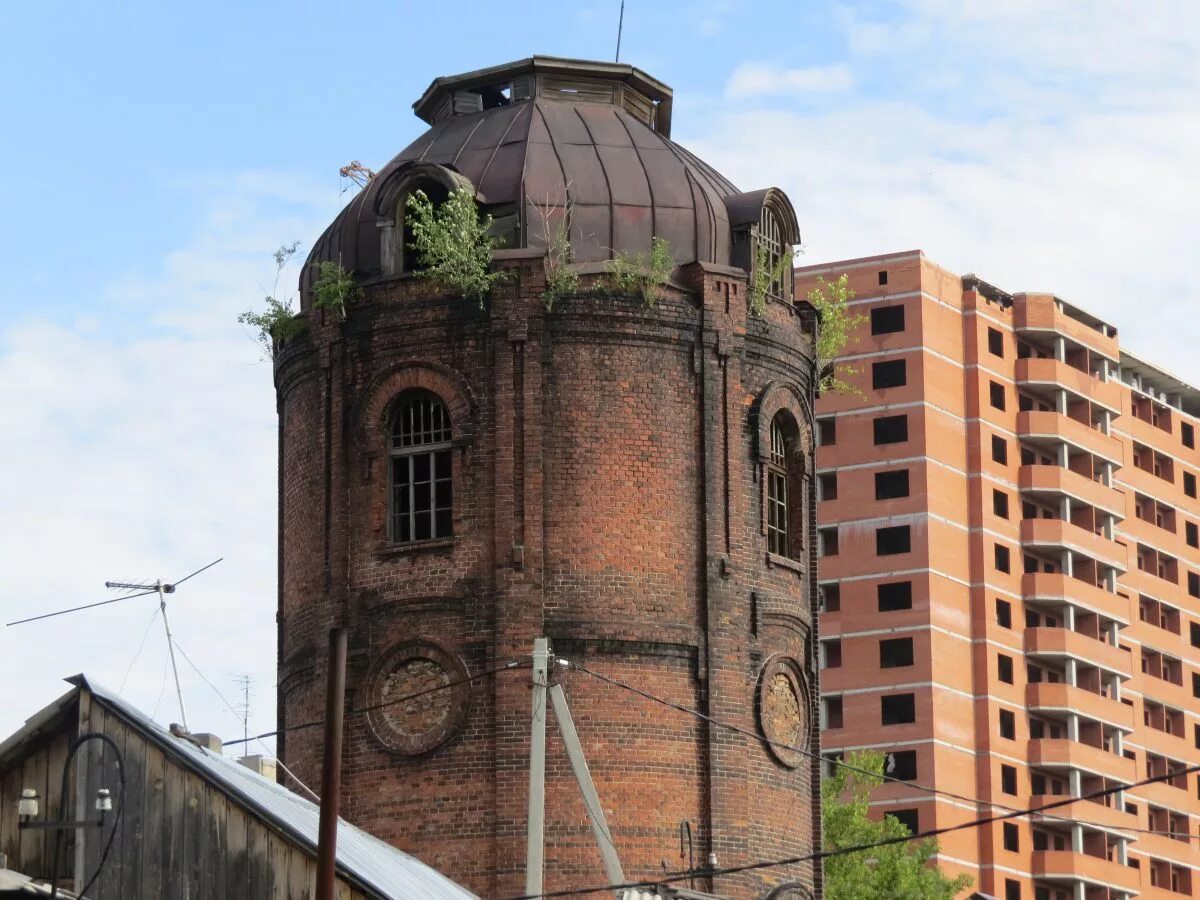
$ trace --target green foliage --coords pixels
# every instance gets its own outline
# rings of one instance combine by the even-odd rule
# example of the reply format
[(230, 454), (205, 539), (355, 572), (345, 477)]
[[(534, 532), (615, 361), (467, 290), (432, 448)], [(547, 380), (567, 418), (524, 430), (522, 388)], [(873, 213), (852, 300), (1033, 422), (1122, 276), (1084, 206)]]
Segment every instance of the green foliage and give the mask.
[(663, 285), (668, 281), (676, 266), (676, 262), (668, 241), (656, 236), (651, 238), (650, 253), (640, 252), (633, 255), (621, 251), (608, 263), (607, 270), (614, 289), (622, 293), (641, 295), (646, 307), (652, 307), (664, 296)]
[[(971, 879), (964, 875), (952, 880), (929, 863), (937, 849), (936, 840), (928, 839), (889, 845), (827, 858), (824, 862), (824, 896), (829, 900), (950, 900), (971, 885)], [(879, 821), (868, 819), (869, 797), (873, 789), (883, 783), (884, 755), (877, 751), (855, 751), (845, 762), (872, 775), (866, 775), (837, 765), (832, 775), (823, 780), (823, 828), (826, 851), (905, 836), (910, 833), (906, 825), (888, 814)]]
[(848, 275), (844, 273), (833, 282), (827, 282), (819, 276), (817, 286), (806, 295), (821, 317), (817, 343), (815, 348), (819, 375), (818, 389), (823, 392), (852, 393), (861, 396), (860, 392), (841, 377), (858, 374), (859, 369), (845, 364), (838, 368), (835, 362), (848, 344), (850, 332), (863, 323), (867, 317), (852, 312), (847, 304), (855, 297), (855, 292), (848, 287)]
[(286, 266), (298, 250), (299, 241), (288, 245), (283, 245), (274, 252), (273, 256), (276, 266), (275, 278), (271, 293), (265, 297), (266, 311), (248, 310), (239, 315), (238, 322), (256, 329), (256, 337), (268, 358), (273, 355), (278, 342), (284, 342), (302, 333), (307, 327), (306, 321), (298, 317), (289, 298), (277, 299), (279, 281)]
[(547, 311), (551, 311), (558, 299), (576, 293), (579, 287), (579, 274), (569, 267), (573, 259), (573, 249), (568, 236), (566, 224), (560, 221), (551, 231), (547, 249), (545, 269), (546, 273), (546, 287), (541, 296)]
[(346, 313), (346, 304), (357, 297), (360, 292), (356, 284), (352, 273), (344, 269), (339, 263), (331, 261), (320, 262), (318, 270), (318, 277), (313, 287), (313, 307), (323, 309), (330, 309), (336, 311), (340, 318), (344, 320)]
[(790, 277), (793, 260), (792, 252), (783, 253), (775, 266), (771, 267), (767, 248), (761, 243), (756, 242), (754, 259), (748, 293), (749, 309), (754, 316), (761, 317), (765, 314), (766, 303), (772, 284), (779, 283), (786, 277)]
[(407, 199), (408, 222), (412, 230), (414, 247), (422, 267), (418, 274), (466, 298), (477, 300), (481, 305), (495, 283), (504, 273), (490, 273), (491, 251), (496, 245), (496, 238), (488, 232), (492, 225), (491, 215), (480, 217), (472, 192), (464, 187), (450, 193), (445, 203), (435, 206), (423, 191), (417, 190)]

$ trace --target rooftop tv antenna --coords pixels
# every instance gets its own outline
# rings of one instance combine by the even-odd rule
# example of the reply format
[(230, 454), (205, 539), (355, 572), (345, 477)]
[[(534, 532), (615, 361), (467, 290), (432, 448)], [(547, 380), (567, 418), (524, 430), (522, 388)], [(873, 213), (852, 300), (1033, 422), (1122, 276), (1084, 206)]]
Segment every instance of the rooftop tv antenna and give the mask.
[(244, 729), (243, 745), (249, 743), (248, 722), (251, 710), (251, 690), (254, 680), (251, 674), (246, 673), (234, 677), (233, 681), (237, 684), (242, 696), (241, 702), (237, 704), (236, 711), (243, 721)]
[(188, 729), (184, 704), (180, 684), (174, 650), (174, 643), (167, 616), (166, 595), (174, 593), (179, 585), (221, 562), (223, 558), (219, 558), (175, 582), (165, 582), (159, 579), (152, 583), (134, 583), (109, 581), (105, 583), (106, 588), (133, 592), (113, 599), (57, 611), (7, 623), (8, 627), (110, 604), (133, 598), (155, 594), (159, 596), (160, 610), (164, 625), (183, 727)]

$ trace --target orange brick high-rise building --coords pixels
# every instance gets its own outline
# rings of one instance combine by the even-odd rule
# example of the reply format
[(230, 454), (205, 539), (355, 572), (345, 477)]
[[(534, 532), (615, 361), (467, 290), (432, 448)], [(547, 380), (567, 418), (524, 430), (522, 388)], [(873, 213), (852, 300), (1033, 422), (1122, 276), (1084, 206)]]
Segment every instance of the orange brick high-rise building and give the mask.
[[(798, 269), (796, 296), (845, 271), (865, 319), (843, 357), (862, 396), (825, 394), (818, 402), (818, 523), (825, 605), (821, 628), (823, 752), (834, 755), (869, 746), (889, 752), (892, 775), (946, 794), (890, 783), (873, 794), (875, 806), (924, 831), (1010, 808), (1034, 806), (1193, 765), (1200, 759), (1200, 507), (1197, 494), (1200, 391), (1121, 349), (1115, 328), (1052, 295), (1007, 293), (975, 277), (954, 275), (913, 251)], [(1022, 818), (944, 836), (938, 860), (947, 873), (967, 872), (982, 894), (1004, 900), (1114, 900), (1191, 897), (1200, 891), (1197, 776), (1187, 775), (1093, 801), (1080, 799), (1050, 816)]]

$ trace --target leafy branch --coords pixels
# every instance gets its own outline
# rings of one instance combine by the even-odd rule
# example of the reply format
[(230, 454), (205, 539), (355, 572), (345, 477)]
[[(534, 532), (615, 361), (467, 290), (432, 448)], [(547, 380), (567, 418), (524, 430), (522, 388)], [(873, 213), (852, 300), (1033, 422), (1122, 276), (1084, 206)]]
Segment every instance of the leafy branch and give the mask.
[(343, 268), (340, 263), (332, 261), (324, 261), (319, 264), (317, 279), (313, 286), (313, 307), (334, 310), (341, 320), (346, 317), (346, 304), (359, 296), (360, 292), (352, 273)]
[[(932, 863), (938, 848), (937, 840), (927, 839), (889, 845), (827, 858), (824, 864), (825, 896), (831, 900), (858, 900), (862, 898), (901, 897), (913, 900), (951, 900), (972, 884), (969, 876), (961, 875), (951, 880)], [(886, 814), (880, 819), (871, 818), (869, 814), (871, 793), (884, 782), (885, 756), (880, 751), (860, 750), (849, 754), (846, 766), (836, 766), (832, 773), (822, 780), (822, 814), (825, 849), (833, 850), (908, 836), (912, 832), (898, 818)]]
[(806, 295), (808, 299), (820, 316), (820, 322), (815, 350), (819, 375), (818, 390), (822, 392), (847, 393), (862, 397), (861, 391), (843, 378), (859, 374), (860, 368), (843, 363), (839, 366), (836, 361), (848, 344), (850, 332), (867, 320), (865, 315), (852, 312), (848, 304), (855, 296), (855, 292), (848, 287), (848, 274), (844, 273), (834, 281), (828, 282), (818, 275), (817, 286)]
[(655, 235), (651, 240), (649, 254), (643, 251), (632, 255), (624, 251), (618, 252), (608, 264), (607, 271), (614, 288), (619, 292), (640, 295), (646, 307), (653, 307), (665, 294), (663, 287), (669, 280), (676, 266), (676, 262), (668, 241)]
[(472, 192), (464, 187), (451, 192), (444, 203), (435, 205), (423, 191), (415, 191), (407, 200), (408, 221), (412, 230), (413, 244), (422, 267), (419, 271), (420, 276), (482, 304), (492, 287), (504, 274), (490, 272), (491, 253), (498, 240), (488, 232), (493, 223), (490, 215), (480, 216)]
[(792, 252), (783, 253), (775, 265), (771, 265), (769, 252), (764, 244), (756, 242), (751, 276), (748, 293), (749, 308), (753, 316), (761, 317), (765, 314), (767, 297), (771, 294), (773, 284), (782, 284), (785, 277), (790, 277), (794, 256)]
[(285, 342), (303, 333), (307, 326), (306, 320), (298, 317), (289, 297), (278, 298), (280, 280), (287, 265), (297, 252), (299, 241), (279, 247), (273, 254), (276, 270), (271, 293), (265, 297), (266, 311), (247, 310), (238, 316), (238, 322), (256, 330), (256, 339), (264, 349), (265, 357), (273, 357), (278, 342)]
[[(546, 287), (540, 296), (548, 313), (552, 310), (558, 299), (578, 293), (580, 279), (578, 273), (569, 266), (574, 260), (574, 250), (569, 237), (569, 230), (573, 212), (573, 204), (568, 197), (563, 204), (553, 203), (549, 199), (543, 204), (535, 205), (534, 209), (542, 224), (542, 230), (547, 239), (545, 266)], [(561, 215), (555, 214), (561, 208)]]

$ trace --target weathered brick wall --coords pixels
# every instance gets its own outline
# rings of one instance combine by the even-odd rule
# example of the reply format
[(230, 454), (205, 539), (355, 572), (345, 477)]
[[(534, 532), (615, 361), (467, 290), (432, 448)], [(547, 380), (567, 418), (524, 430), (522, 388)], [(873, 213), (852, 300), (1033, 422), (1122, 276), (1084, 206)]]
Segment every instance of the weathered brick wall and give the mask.
[[(811, 373), (800, 315), (773, 302), (762, 321), (747, 316), (744, 277), (731, 270), (688, 268), (694, 292), (674, 292), (649, 310), (636, 298), (584, 294), (543, 310), (541, 261), (512, 251), (502, 263), (517, 275), (496, 290), (486, 310), (404, 278), (370, 285), (345, 322), (319, 322), (281, 353), (277, 371), (281, 428), (280, 726), (321, 719), (327, 630), (340, 623), (351, 631), (347, 705), (369, 706), (380, 667), (398, 644), (430, 640), (475, 673), (530, 652), (533, 638), (545, 633), (560, 655), (760, 734), (756, 708), (760, 669), (780, 653), (796, 658), (808, 679), (809, 746), (816, 750), (812, 559), (790, 566), (768, 562), (763, 524), (760, 415), (787, 406), (811, 432)], [(731, 734), (575, 672), (560, 673), (627, 876), (641, 878), (679, 867), (679, 825), (691, 822), (698, 863), (713, 852), (721, 866), (810, 852), (814, 842), (813, 765), (784, 766), (759, 740)], [(475, 682), (468, 698), (448, 703), (462, 720), (445, 743), (417, 756), (384, 748), (364, 714), (350, 715), (346, 726), (343, 815), (491, 898), (522, 893), (531, 709), (527, 669)], [(387, 448), (383, 424), (388, 402), (407, 387), (423, 387), (443, 397), (454, 421), (454, 539), (419, 548), (397, 548), (387, 541)], [(599, 884), (604, 870), (551, 715), (547, 783), (546, 889)], [(783, 882), (813, 883), (811, 866), (696, 881), (731, 897), (759, 897)], [(293, 731), (283, 744), (284, 762), (311, 786), (320, 784), (320, 729)]]

